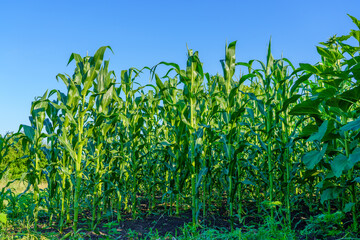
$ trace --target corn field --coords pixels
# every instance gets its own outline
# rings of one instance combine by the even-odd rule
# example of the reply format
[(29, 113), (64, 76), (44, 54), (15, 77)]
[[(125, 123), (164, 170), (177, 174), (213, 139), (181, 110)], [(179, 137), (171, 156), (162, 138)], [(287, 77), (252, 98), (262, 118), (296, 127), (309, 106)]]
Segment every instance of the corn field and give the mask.
[[(222, 74), (212, 75), (203, 71), (203, 65), (198, 52), (188, 49), (186, 66), (183, 70), (177, 63), (161, 62), (155, 66), (141, 69), (131, 68), (120, 73), (109, 70), (109, 61), (103, 59), (105, 52), (113, 50), (108, 46), (100, 47), (93, 56), (71, 55), (68, 64), (75, 62), (76, 66), (73, 75), (57, 74), (57, 80), (65, 84), (67, 91), (50, 90), (31, 103), (30, 125), (20, 125), (19, 132), (15, 136), (28, 152), (27, 171), (22, 177), (34, 188), (32, 211), (36, 229), (39, 216), (44, 211), (50, 222), (55, 221), (61, 231), (70, 224), (76, 233), (82, 214), (91, 215), (91, 228), (95, 229), (104, 217), (114, 216), (120, 223), (128, 213), (135, 219), (141, 214), (140, 205), (146, 201), (148, 214), (161, 211), (176, 217), (185, 211), (191, 211), (192, 224), (199, 225), (220, 207), (226, 205), (226, 214), (232, 227), (251, 214), (276, 220), (280, 219), (285, 227), (292, 229), (294, 214), (303, 205), (311, 212), (331, 212), (335, 210), (351, 216), (351, 229), (357, 233), (359, 225), (360, 142), (360, 21), (350, 15), (357, 29), (344, 36), (335, 36), (317, 46), (320, 61), (315, 64), (301, 64), (298, 69), (286, 58), (274, 59), (269, 41), (266, 61), (251, 60), (247, 62), (236, 62), (236, 41), (225, 46), (225, 58), (221, 60)], [(149, 84), (141, 86), (136, 81), (143, 75), (151, 77)], [(1, 137), (1, 154), (6, 154), (6, 137)], [(41, 191), (38, 186), (44, 178), (48, 187)], [(43, 191), (46, 197), (40, 197)]]

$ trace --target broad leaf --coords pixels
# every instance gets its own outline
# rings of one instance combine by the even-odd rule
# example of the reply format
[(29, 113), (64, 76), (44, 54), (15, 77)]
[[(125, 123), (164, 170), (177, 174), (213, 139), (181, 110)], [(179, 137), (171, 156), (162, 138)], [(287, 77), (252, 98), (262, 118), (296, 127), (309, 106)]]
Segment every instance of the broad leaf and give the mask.
[(22, 128), (24, 129), (24, 133), (27, 138), (32, 142), (30, 143), (34, 143), (35, 131), (31, 126), (26, 125), (22, 125), (21, 124), (20, 129)]
[(360, 148), (357, 148), (349, 155), (348, 164), (345, 170), (349, 170), (353, 168), (357, 162), (358, 163), (360, 160)]
[(311, 135), (307, 141), (308, 142), (315, 141), (315, 140), (320, 142), (324, 136), (327, 130), (328, 125), (328, 121), (326, 121), (328, 120), (324, 121), (320, 127), (319, 126), (318, 132), (315, 133)]
[(360, 116), (359, 118), (355, 120), (350, 122), (339, 129), (342, 131), (356, 130), (360, 129)]
[(281, 110), (279, 111), (283, 111), (287, 109), (289, 105), (296, 102), (301, 96), (302, 95), (296, 94), (294, 95), (290, 98), (285, 100), (285, 101)]
[(321, 151), (315, 150), (305, 154), (303, 157), (302, 161), (303, 161), (307, 168), (308, 169), (313, 169), (320, 161), (323, 157), (327, 148), (327, 144), (325, 144)]
[(312, 64), (303, 63), (298, 64), (300, 65), (301, 69), (305, 70), (311, 73), (315, 74), (319, 73), (319, 71), (316, 67), (311, 65)]
[(352, 207), (356, 204), (352, 202), (348, 202), (350, 203), (346, 203), (344, 208), (343, 211), (344, 212), (346, 213), (351, 211)]
[(344, 155), (342, 154), (338, 154), (331, 163), (331, 167), (332, 171), (336, 177), (340, 177), (348, 162), (348, 158)]
[(340, 196), (339, 195), (344, 191), (340, 188), (333, 187), (331, 188), (326, 189), (322, 192), (321, 197), (321, 201), (322, 205), (325, 201), (329, 200), (336, 199)]
[(298, 78), (292, 87), (291, 86), (290, 94), (293, 94), (297, 89), (298, 91), (298, 88), (301, 84), (309, 79), (312, 74), (310, 73), (305, 75), (304, 75)]
[(291, 115), (313, 115), (313, 114), (317, 115), (321, 115), (321, 114), (318, 110), (319, 101), (307, 100), (305, 101), (300, 103), (293, 107), (289, 113)]

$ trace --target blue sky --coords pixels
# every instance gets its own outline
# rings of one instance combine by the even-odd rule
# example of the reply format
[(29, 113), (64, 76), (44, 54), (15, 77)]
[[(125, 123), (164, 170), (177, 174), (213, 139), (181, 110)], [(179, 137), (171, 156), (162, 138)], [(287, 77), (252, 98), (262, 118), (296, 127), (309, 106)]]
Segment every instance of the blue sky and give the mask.
[[(268, 39), (272, 38), (272, 48), (274, 57), (279, 58), (282, 54), (289, 59), (297, 66), (300, 62), (314, 63), (320, 60), (315, 48), (319, 41), (325, 41), (334, 34), (347, 34), (350, 29), (355, 27), (347, 13), (360, 19), (360, 0), (335, 1), (331, 0), (295, 1), (183, 1), (27, 1), (11, 1), (5, 0), (0, 3), (0, 134), (18, 130), (20, 124), (28, 124), (31, 103), (36, 96), (40, 96), (48, 89), (59, 89), (64, 91), (63, 82), (57, 82), (55, 76), (59, 73), (73, 74), (74, 65), (65, 66), (72, 52), (83, 55), (92, 54), (101, 46), (110, 45), (115, 54), (107, 54), (105, 59), (110, 59), (110, 68), (119, 75), (120, 71), (132, 67), (152, 66), (161, 61), (175, 62), (184, 67), (186, 60), (186, 44), (192, 49), (197, 50), (207, 72), (214, 74), (221, 71), (220, 59), (224, 58), (225, 43), (237, 40), (237, 48), (236, 55), (237, 61), (247, 61), (251, 59), (265, 60)], [(148, 77), (139, 79), (142, 84), (148, 83)]]

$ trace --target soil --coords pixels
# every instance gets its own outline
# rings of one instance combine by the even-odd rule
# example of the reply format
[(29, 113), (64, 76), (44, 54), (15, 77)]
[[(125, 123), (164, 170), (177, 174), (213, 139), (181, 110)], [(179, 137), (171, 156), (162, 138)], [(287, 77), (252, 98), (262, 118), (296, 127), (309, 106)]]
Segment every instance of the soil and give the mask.
[[(152, 214), (134, 219), (133, 220), (130, 214), (123, 217), (123, 221), (117, 224), (116, 218), (104, 220), (97, 226), (96, 231), (81, 231), (85, 233), (85, 239), (104, 239), (104, 237), (110, 235), (115, 239), (144, 239), (152, 230), (152, 234), (156, 232), (163, 237), (170, 234), (173, 236), (177, 236), (181, 235), (181, 229), (186, 225), (192, 222), (192, 215), (191, 210), (184, 211), (178, 216), (170, 216), (166, 213), (158, 214)], [(209, 219), (203, 222), (200, 216), (200, 226), (199, 231), (201, 231), (201, 226), (209, 227), (223, 231), (229, 231), (231, 227), (230, 221), (226, 215), (209, 215)], [(79, 228), (87, 229), (89, 225), (84, 222), (79, 224)], [(70, 226), (64, 230), (64, 235), (73, 230)], [(43, 229), (43, 231), (58, 231), (54, 228)], [(106, 227), (109, 222), (113, 223), (111, 227)], [(238, 223), (234, 223), (235, 228), (241, 225)]]
[[(150, 232), (154, 233), (157, 232), (159, 236), (163, 237), (171, 234), (171, 236), (178, 236), (182, 233), (181, 229), (186, 225), (192, 222), (192, 214), (191, 210), (180, 210), (181, 214), (178, 216), (173, 215), (169, 216), (168, 211), (168, 206), (165, 210), (164, 205), (160, 204), (155, 208), (152, 214), (148, 214), (148, 203), (146, 200), (141, 202), (138, 217), (134, 220), (130, 214), (122, 213), (122, 221), (118, 224), (116, 217), (116, 213), (111, 217), (105, 217), (97, 226), (95, 231), (88, 231), (84, 229), (89, 229), (89, 223), (91, 219), (91, 212), (85, 212), (80, 214), (78, 227), (85, 236), (85, 239), (106, 239), (106, 236), (111, 236), (110, 239), (142, 239), (149, 235)], [(200, 211), (198, 232), (204, 227), (210, 227), (218, 230), (221, 232), (229, 231), (231, 226), (227, 211), (226, 201), (223, 205), (215, 209), (210, 210), (205, 221), (202, 217), (202, 213)], [(57, 226), (51, 227), (46, 227), (49, 223), (44, 218), (38, 229), (39, 232), (47, 233), (52, 232), (59, 232)], [(64, 235), (65, 235), (73, 230), (70, 224), (68, 227), (64, 229)], [(240, 227), (240, 225), (235, 219), (234, 224), (234, 228)], [(108, 226), (110, 222), (112, 226)]]
[[(154, 213), (148, 215), (148, 204), (145, 202), (141, 202), (138, 217), (134, 220), (130, 214), (123, 213), (122, 220), (119, 224), (116, 219), (116, 214), (113, 216), (105, 217), (97, 226), (95, 231), (85, 230), (89, 229), (91, 216), (90, 212), (85, 212), (80, 215), (79, 228), (85, 239), (143, 239), (152, 232), (152, 237), (156, 231), (160, 237), (169, 236), (169, 232), (173, 236), (177, 236), (181, 235), (183, 227), (192, 221), (192, 215), (191, 210), (186, 210), (182, 209), (180, 216), (168, 216), (168, 209), (164, 209), (163, 205), (156, 206)], [(226, 232), (231, 230), (231, 226), (228, 212), (226, 202), (221, 205), (209, 210), (206, 219), (202, 219), (202, 211), (199, 215), (199, 226), (198, 231), (202, 231), (203, 227), (206, 227), (219, 230), (221, 232)], [(320, 214), (322, 212), (310, 211), (306, 205), (300, 203), (295, 211), (292, 212), (292, 228), (299, 233), (305, 228), (310, 217)], [(247, 228), (244, 226), (261, 226), (265, 224), (263, 215), (256, 215), (257, 210), (254, 203), (247, 203), (246, 208), (248, 212), (245, 216), (244, 220), (241, 224), (236, 217), (234, 220), (234, 228), (240, 228), (245, 232)], [(59, 231), (57, 226), (52, 227), (48, 227), (47, 219), (39, 220), (39, 225), (38, 231), (44, 233), (56, 233)], [(351, 222), (351, 214), (349, 213), (344, 221), (344, 230)], [(297, 239), (319, 239), (319, 236), (303, 236), (299, 235)], [(71, 224), (64, 229), (63, 236), (72, 231)], [(329, 240), (339, 239), (340, 235), (336, 237), (324, 238)]]

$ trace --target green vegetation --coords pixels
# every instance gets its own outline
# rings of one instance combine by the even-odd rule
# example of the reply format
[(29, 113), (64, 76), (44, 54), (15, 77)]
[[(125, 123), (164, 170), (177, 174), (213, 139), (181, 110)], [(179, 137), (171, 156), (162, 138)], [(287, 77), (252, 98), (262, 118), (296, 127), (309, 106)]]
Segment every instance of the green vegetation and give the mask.
[[(274, 59), (269, 42), (266, 61), (235, 62), (236, 41), (226, 46), (225, 59), (221, 61), (223, 74), (212, 75), (204, 72), (199, 53), (189, 50), (185, 70), (175, 63), (162, 62), (151, 68), (122, 70), (119, 76), (109, 69), (109, 61), (103, 60), (106, 49), (112, 51), (109, 46), (102, 47), (92, 56), (83, 57), (73, 52), (68, 63), (75, 62), (76, 67), (72, 75), (58, 74), (57, 79), (65, 84), (67, 91), (51, 90), (32, 102), (30, 125), (21, 125), (18, 133), (0, 136), (0, 165), (3, 169), (2, 177), (10, 166), (12, 173), (11, 178), (26, 182), (29, 186), (22, 194), (16, 194), (7, 183), (0, 194), (0, 215), (1, 233), (12, 240), (19, 236), (31, 239), (40, 236), (86, 238), (84, 228), (112, 240), (120, 236), (134, 239), (139, 237), (138, 233), (130, 230), (125, 234), (118, 232), (117, 226), (129, 219), (139, 219), (154, 215), (161, 215), (153, 225), (157, 225), (162, 215), (184, 217), (191, 211), (191, 220), (175, 233), (159, 234), (156, 227), (149, 228), (149, 233), (140, 237), (151, 239), (163, 238), (192, 239), (284, 239), (340, 237), (359, 237), (359, 216), (360, 150), (360, 21), (350, 15), (357, 28), (347, 35), (331, 38), (316, 48), (322, 60), (314, 65), (302, 63), (298, 69), (286, 58)], [(154, 82), (139, 87), (135, 80), (145, 72), (149, 73)], [(229, 225), (223, 228), (209, 224), (221, 215)], [(159, 67), (167, 73), (159, 77)]]

